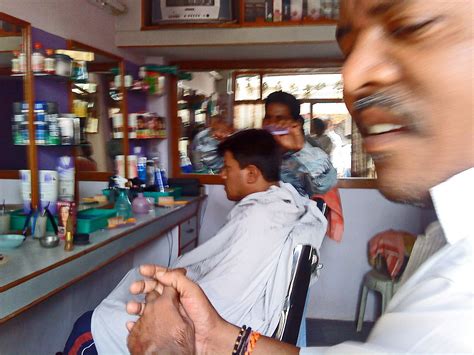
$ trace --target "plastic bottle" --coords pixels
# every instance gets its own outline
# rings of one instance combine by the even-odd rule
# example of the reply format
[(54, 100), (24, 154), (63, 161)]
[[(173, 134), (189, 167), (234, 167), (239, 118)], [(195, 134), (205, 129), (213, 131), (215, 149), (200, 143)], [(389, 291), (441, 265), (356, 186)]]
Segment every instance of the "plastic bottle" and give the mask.
[(34, 45), (34, 51), (32, 55), (32, 71), (35, 73), (40, 73), (44, 71), (44, 57), (41, 51), (42, 46), (41, 43), (37, 42)]
[(11, 70), (13, 74), (17, 74), (20, 73), (20, 67), (19, 60), (18, 55), (19, 57), (19, 53), (18, 51), (14, 51), (13, 54), (14, 54), (14, 58), (11, 61), (12, 65)]
[(155, 184), (157, 191), (162, 192), (164, 192), (164, 185), (162, 179), (161, 173), (159, 165), (159, 159), (157, 158), (153, 158), (153, 160), (155, 167)]
[(162, 181), (164, 187), (167, 188), (169, 187), (167, 175), (166, 169), (164, 168), (162, 164), (160, 164), (160, 170)]
[(190, 160), (188, 156), (182, 152), (180, 152), (180, 166), (183, 173), (192, 173), (193, 171), (192, 165)]
[(146, 187), (154, 187), (155, 185), (155, 166), (153, 160), (147, 160), (146, 165)]
[(138, 178), (144, 183), (146, 183), (147, 177), (147, 173), (146, 168), (147, 158), (145, 157), (139, 157), (137, 162), (137, 166)]
[(19, 65), (19, 72), (21, 73), (25, 73), (26, 71), (26, 55), (21, 47), (20, 51), (18, 55)]
[(47, 55), (44, 59), (44, 72), (48, 74), (54, 74), (55, 72), (55, 64), (54, 51), (51, 49), (46, 49), (46, 55)]
[(132, 216), (132, 208), (126, 189), (119, 189), (119, 195), (117, 199), (115, 204), (115, 208), (118, 212), (116, 213), (117, 217), (123, 217), (124, 220), (126, 220)]
[(145, 214), (149, 212), (150, 210), (150, 204), (146, 198), (144, 197), (143, 192), (139, 192), (137, 197), (133, 200), (132, 207), (133, 213), (138, 214)]

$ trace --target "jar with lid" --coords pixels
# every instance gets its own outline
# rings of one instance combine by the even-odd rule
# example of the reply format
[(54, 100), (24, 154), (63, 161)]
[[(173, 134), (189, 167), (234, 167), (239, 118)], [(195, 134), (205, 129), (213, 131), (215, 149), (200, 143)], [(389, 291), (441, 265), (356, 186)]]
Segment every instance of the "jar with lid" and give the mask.
[(32, 61), (31, 63), (32, 67), (32, 71), (35, 73), (39, 73), (43, 72), (44, 68), (44, 57), (41, 51), (42, 46), (41, 43), (37, 42), (34, 45), (34, 51), (32, 55)]
[(54, 74), (55, 72), (55, 64), (54, 51), (51, 49), (46, 49), (46, 56), (44, 59), (44, 72), (48, 74)]

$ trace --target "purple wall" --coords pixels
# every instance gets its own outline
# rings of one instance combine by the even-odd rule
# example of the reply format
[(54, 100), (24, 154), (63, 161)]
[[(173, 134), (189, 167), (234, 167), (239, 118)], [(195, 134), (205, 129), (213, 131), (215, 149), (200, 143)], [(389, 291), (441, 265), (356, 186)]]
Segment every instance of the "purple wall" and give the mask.
[[(127, 91), (128, 105), (128, 112), (130, 113), (143, 112), (147, 110), (147, 94), (142, 91)], [(148, 145), (146, 140), (141, 140), (131, 139), (129, 144), (130, 148), (130, 154), (133, 154), (134, 150), (134, 147), (140, 146), (146, 156), (148, 148), (147, 147)], [(133, 76), (134, 80), (138, 79), (139, 66), (135, 64), (125, 60), (125, 67), (126, 73)]]
[[(35, 101), (52, 101), (57, 102), (59, 113), (70, 113), (69, 102), (69, 98), (70, 82), (60, 77), (40, 76), (35, 76)], [(72, 146), (38, 146), (38, 165), (40, 170), (56, 170), (58, 156), (66, 155), (72, 155)], [(32, 43), (41, 42), (43, 49), (51, 48), (52, 49), (67, 49), (67, 40), (60, 37), (36, 28), (32, 28)]]
[(0, 80), (0, 142), (0, 170), (14, 170), (27, 169), (27, 155), (25, 146), (17, 146), (13, 145), (12, 128), (11, 124), (13, 116), (13, 102), (19, 102), (23, 101), (23, 81), (21, 77), (1, 77)]

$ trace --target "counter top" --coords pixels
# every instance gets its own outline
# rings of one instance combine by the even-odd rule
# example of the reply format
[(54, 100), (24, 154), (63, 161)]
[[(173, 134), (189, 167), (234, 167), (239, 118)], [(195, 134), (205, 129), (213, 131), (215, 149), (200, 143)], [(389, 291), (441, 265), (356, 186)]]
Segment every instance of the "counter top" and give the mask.
[(199, 212), (200, 203), (206, 196), (187, 198), (188, 204), (167, 208), (158, 207), (148, 214), (135, 216), (137, 220), (135, 225), (108, 230), (101, 230), (90, 234), (90, 244), (82, 246), (74, 246), (74, 250), (69, 252), (64, 251), (64, 241), (57, 248), (47, 249), (40, 246), (39, 241), (28, 237), (18, 249), (1, 251), (8, 257), (8, 261), (0, 267), (0, 323), (4, 322), (44, 299), (95, 271), (124, 254), (158, 237)]

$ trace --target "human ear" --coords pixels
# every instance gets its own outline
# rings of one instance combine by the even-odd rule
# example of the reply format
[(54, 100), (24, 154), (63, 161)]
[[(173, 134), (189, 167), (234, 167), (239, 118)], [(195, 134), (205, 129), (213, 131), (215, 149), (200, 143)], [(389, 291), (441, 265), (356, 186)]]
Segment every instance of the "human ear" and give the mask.
[(254, 165), (250, 165), (246, 167), (246, 180), (248, 184), (253, 184), (257, 182), (261, 174), (260, 170)]

